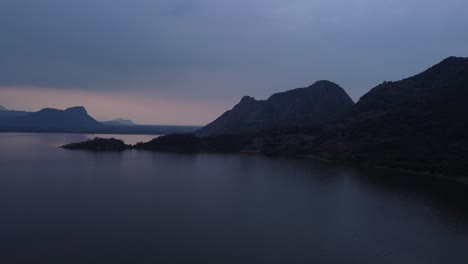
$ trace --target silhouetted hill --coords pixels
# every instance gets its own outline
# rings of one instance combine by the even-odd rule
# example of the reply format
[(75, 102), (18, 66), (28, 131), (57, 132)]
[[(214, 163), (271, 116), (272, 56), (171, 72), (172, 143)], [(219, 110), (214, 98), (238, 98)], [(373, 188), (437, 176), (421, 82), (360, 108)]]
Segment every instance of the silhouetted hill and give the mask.
[(103, 125), (97, 121), (89, 115), (84, 107), (79, 106), (77, 107), (73, 107), (62, 110), (47, 108), (41, 110), (37, 112), (32, 113), (22, 116), (15, 120), (14, 124), (15, 126), (32, 128), (39, 129), (82, 129), (97, 128)]
[(105, 121), (101, 122), (102, 124), (112, 126), (135, 126), (135, 122), (134, 124), (131, 120), (128, 120), (119, 118), (117, 119), (112, 120), (108, 121)]
[(196, 132), (197, 136), (237, 135), (246, 134), (254, 134), (271, 131), (285, 131), (307, 129), (333, 121), (341, 117), (353, 107), (354, 103), (342, 88), (336, 84), (328, 81), (319, 81), (306, 88), (300, 88), (280, 93), (275, 94), (266, 100), (256, 100), (251, 97), (245, 96), (233, 109), (226, 112), (213, 122)]
[(360, 99), (354, 108), (350, 116), (335, 126), (325, 131), (314, 143), (311, 147), (311, 152), (325, 158), (345, 160), (378, 166), (382, 166), (421, 172), (460, 175), (466, 175), (468, 171), (468, 136), (468, 58), (450, 57), (420, 74), (397, 82), (386, 82), (374, 88)]
[(90, 131), (94, 131), (94, 130), (104, 126), (88, 115), (88, 114), (84, 107), (72, 107), (65, 110), (61, 110), (49, 108), (43, 109), (37, 112), (15, 111), (0, 111), (0, 131), (20, 131), (39, 132), (43, 131), (54, 132), (69, 132)]
[(0, 105), (0, 111), (8, 111), (8, 109)]
[(65, 132), (88, 133), (115, 134), (152, 134), (157, 135), (175, 133), (193, 133), (201, 127), (195, 126), (149, 125), (105, 125), (97, 121), (89, 115), (84, 107), (72, 107), (65, 110), (60, 110), (48, 108), (43, 109), (37, 112), (15, 111), (0, 111), (0, 132)]

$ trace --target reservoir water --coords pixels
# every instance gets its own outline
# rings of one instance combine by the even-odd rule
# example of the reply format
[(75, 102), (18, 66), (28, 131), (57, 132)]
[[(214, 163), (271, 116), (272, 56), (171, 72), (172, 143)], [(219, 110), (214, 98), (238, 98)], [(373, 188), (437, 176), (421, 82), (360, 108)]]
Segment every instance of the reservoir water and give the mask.
[[(464, 185), (429, 178), (386, 171), (363, 169), (305, 159), (279, 158), (254, 155), (201, 153), (191, 154), (157, 153), (133, 150), (116, 153), (100, 153), (59, 149), (60, 145), (84, 140), (95, 135), (55, 134), (1, 133), (0, 139), (0, 263), (380, 263), (468, 263), (468, 188)], [(151, 136), (125, 136), (127, 144), (150, 140)]]

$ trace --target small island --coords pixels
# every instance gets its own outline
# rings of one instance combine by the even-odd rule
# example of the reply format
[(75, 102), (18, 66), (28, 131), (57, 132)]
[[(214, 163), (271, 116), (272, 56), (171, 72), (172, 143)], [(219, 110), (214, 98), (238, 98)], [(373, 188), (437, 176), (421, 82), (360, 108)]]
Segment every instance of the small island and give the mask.
[(122, 151), (133, 148), (132, 146), (124, 143), (124, 141), (118, 139), (112, 138), (107, 139), (103, 138), (95, 137), (94, 139), (76, 143), (67, 144), (60, 147), (60, 148), (67, 149), (76, 150), (81, 149), (79, 150), (100, 151)]

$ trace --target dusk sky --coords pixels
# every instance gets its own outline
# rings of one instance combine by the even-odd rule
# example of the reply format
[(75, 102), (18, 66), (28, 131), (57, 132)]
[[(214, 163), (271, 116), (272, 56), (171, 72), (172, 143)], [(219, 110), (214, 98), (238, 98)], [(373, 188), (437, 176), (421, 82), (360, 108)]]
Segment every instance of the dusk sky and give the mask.
[(123, 117), (143, 124), (173, 124), (204, 125), (238, 102), (244, 94), (263, 100), (273, 93), (310, 85), (318, 80), (326, 79), (336, 82), (346, 90), (355, 101), (374, 86), (386, 80), (396, 80), (413, 75), (449, 56), (468, 56), (468, 1), (462, 0), (180, 0), (0, 0), (0, 105), (17, 110), (38, 110), (45, 107), (63, 108), (82, 104), (94, 118), (101, 120)]

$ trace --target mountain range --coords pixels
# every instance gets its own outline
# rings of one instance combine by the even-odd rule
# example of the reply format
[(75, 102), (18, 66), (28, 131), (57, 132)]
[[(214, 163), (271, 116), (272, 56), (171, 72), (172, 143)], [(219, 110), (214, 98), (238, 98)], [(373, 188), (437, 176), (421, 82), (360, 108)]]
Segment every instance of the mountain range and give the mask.
[(37, 112), (15, 111), (4, 111), (0, 112), (0, 127), (4, 129), (9, 128), (39, 130), (48, 130), (52, 131), (57, 130), (76, 131), (94, 129), (104, 126), (89, 115), (84, 107), (78, 106), (61, 110), (49, 108), (45, 108)]
[(293, 130), (304, 130), (313, 128), (338, 119), (351, 110), (355, 103), (342, 88), (336, 84), (329, 81), (319, 81), (306, 88), (299, 88), (280, 93), (276, 93), (266, 100), (257, 100), (248, 96), (244, 96), (241, 100), (233, 109), (226, 112), (214, 121), (196, 132), (197, 136), (209, 136), (226, 135), (247, 134), (270, 133), (274, 131), (284, 133)]
[[(160, 133), (166, 135), (145, 143), (140, 143), (132, 148), (161, 151), (211, 151), (250, 152), (270, 154), (306, 155), (332, 160), (356, 163), (376, 167), (384, 167), (425, 174), (459, 176), (468, 174), (468, 136), (468, 58), (450, 57), (419, 74), (399, 81), (384, 82), (373, 88), (354, 103), (343, 88), (330, 81), (319, 81), (309, 86), (275, 94), (263, 101), (245, 95), (239, 103), (211, 123), (195, 131), (196, 127), (158, 127), (135, 125), (131, 121), (119, 119), (101, 123), (92, 118), (83, 107), (73, 107), (63, 110), (47, 108), (36, 112), (13, 111), (0, 107), (0, 131), (71, 132), (130, 133)], [(74, 144), (73, 149), (93, 147), (95, 142), (88, 142), (84, 145)], [(99, 139), (99, 149), (105, 145), (107, 150), (115, 146)]]
[(68, 132), (81, 133), (136, 134), (156, 134), (179, 133), (195, 132), (199, 127), (193, 126), (167, 126), (145, 125), (136, 125), (129, 120), (117, 119), (110, 122), (99, 122), (87, 113), (85, 108), (81, 106), (77, 106), (61, 110), (49, 108), (45, 108), (37, 112), (17, 111), (4, 109), (0, 111), (0, 132)]
[(340, 86), (328, 81), (320, 81), (306, 88), (297, 89), (273, 95), (265, 101), (259, 101), (249, 97), (243, 97), (239, 104), (194, 134), (172, 135), (161, 137), (135, 147), (141, 149), (172, 151), (229, 151), (256, 152), (270, 154), (289, 154), (310, 155), (324, 159), (342, 161), (428, 174), (435, 174), (459, 176), (468, 174), (468, 103), (468, 58), (450, 57), (419, 74), (396, 82), (385, 82), (372, 89), (355, 104)]

